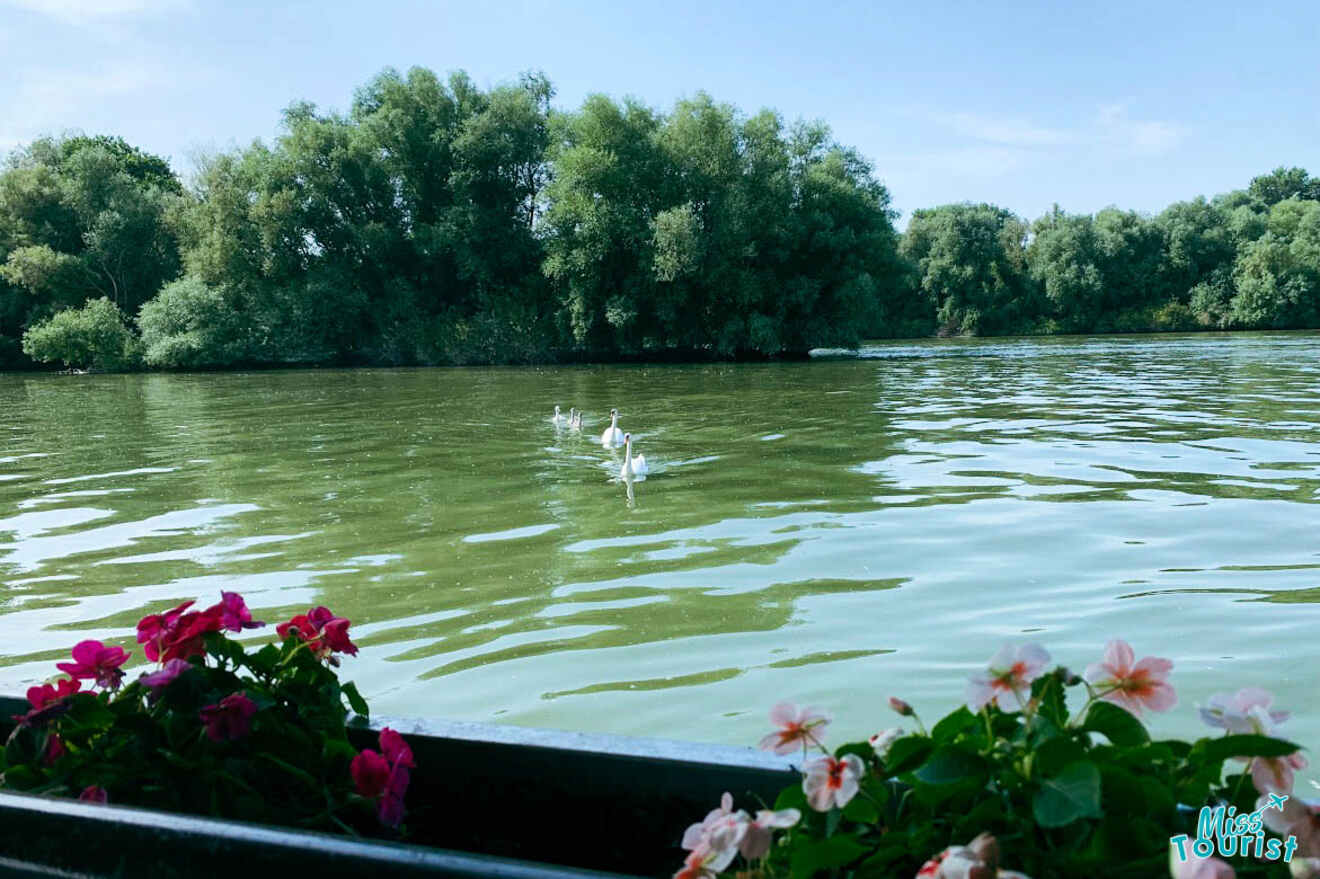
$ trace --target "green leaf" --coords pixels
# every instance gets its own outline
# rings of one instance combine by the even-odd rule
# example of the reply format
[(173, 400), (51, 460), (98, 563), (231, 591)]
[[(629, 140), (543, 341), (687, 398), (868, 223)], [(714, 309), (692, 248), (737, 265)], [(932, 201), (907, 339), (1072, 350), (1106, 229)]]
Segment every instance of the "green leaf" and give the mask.
[(798, 783), (784, 788), (779, 794), (775, 802), (774, 809), (780, 811), (791, 808), (797, 809), (805, 814), (810, 811), (802, 785)]
[(347, 682), (342, 685), (341, 690), (353, 711), (365, 718), (369, 718), (369, 708), (367, 703), (358, 690), (354, 682)]
[(1300, 746), (1285, 740), (1259, 735), (1244, 734), (1242, 735), (1229, 735), (1216, 739), (1202, 739), (1196, 742), (1189, 757), (1193, 762), (1198, 760), (1210, 763), (1219, 763), (1232, 757), (1280, 757), (1290, 755), (1300, 750)]
[(1142, 722), (1123, 708), (1108, 702), (1099, 701), (1091, 704), (1082, 727), (1085, 731), (1101, 733), (1113, 744), (1124, 747), (1133, 747), (1143, 745), (1151, 740)]
[(868, 853), (869, 849), (852, 836), (844, 834), (823, 840), (803, 839), (794, 845), (791, 857), (791, 874), (794, 879), (809, 879), (817, 875), (846, 865)]
[(971, 712), (963, 705), (956, 710), (943, 718), (935, 724), (931, 731), (930, 738), (939, 743), (946, 743), (952, 741), (962, 732), (977, 723), (977, 716)]
[(934, 748), (934, 744), (930, 738), (918, 735), (912, 735), (897, 739), (891, 745), (884, 762), (886, 770), (893, 775), (903, 774), (923, 764)]
[(929, 785), (945, 785), (954, 784), (983, 774), (985, 770), (985, 761), (980, 755), (957, 746), (940, 746), (932, 755), (929, 760), (915, 772), (916, 778)]
[(842, 811), (843, 817), (858, 824), (873, 825), (879, 821), (879, 812), (874, 803), (864, 795), (859, 794), (851, 799)]
[(1099, 771), (1094, 764), (1088, 761), (1078, 761), (1066, 767), (1055, 777), (1046, 781), (1033, 799), (1033, 814), (1038, 825), (1048, 828), (1065, 826), (1081, 818), (1100, 818), (1101, 777)]

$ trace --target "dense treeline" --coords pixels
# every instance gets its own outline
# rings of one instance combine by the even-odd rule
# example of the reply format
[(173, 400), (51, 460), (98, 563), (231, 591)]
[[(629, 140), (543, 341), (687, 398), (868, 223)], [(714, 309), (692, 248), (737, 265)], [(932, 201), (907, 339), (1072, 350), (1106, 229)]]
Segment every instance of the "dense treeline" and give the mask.
[(639, 103), (592, 95), (573, 113), (552, 108), (553, 88), (540, 74), (484, 91), (459, 72), (445, 80), (416, 68), (405, 76), (387, 70), (357, 92), (347, 114), (323, 113), (307, 103), (289, 107), (279, 139), (206, 158), (186, 189), (166, 162), (109, 136), (42, 139), (13, 154), (0, 176), (0, 363), (12, 366), (35, 360), (102, 369), (215, 367), (257, 363), (478, 363), (663, 356), (736, 357), (802, 353), (813, 347), (854, 345), (864, 337), (1320, 326), (1320, 182), (1299, 169), (1280, 169), (1229, 195), (1175, 204), (1156, 217), (1108, 208), (1091, 217), (1054, 211), (1031, 224), (996, 206), (963, 204), (916, 211), (905, 234), (896, 234), (889, 194), (866, 161), (818, 124), (787, 125), (769, 110), (750, 117), (701, 93), (663, 113)]

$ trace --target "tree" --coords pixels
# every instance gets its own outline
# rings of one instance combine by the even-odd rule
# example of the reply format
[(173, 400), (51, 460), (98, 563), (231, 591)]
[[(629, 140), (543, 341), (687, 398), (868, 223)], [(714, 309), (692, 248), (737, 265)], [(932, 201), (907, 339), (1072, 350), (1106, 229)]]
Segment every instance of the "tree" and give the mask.
[(1028, 271), (1025, 247), (1028, 226), (1013, 213), (993, 205), (962, 203), (915, 211), (900, 246), (900, 253), (914, 265), (918, 288), (934, 309), (940, 334), (1001, 334), (1027, 331), (1034, 316), (1033, 291)]
[(1271, 208), (1279, 202), (1292, 198), (1307, 200), (1320, 200), (1320, 178), (1312, 178), (1304, 169), (1296, 167), (1288, 168), (1280, 166), (1268, 174), (1255, 177), (1250, 183), (1246, 193), (1266, 208)]
[(209, 286), (196, 277), (186, 277), (166, 285), (157, 296), (143, 305), (138, 317), (144, 360), (149, 367), (186, 368), (224, 366), (250, 358), (250, 326), (226, 289)]
[(139, 360), (137, 339), (126, 325), (118, 307), (105, 296), (76, 309), (67, 309), (35, 324), (26, 331), (22, 339), (23, 351), (35, 360), (46, 362), (60, 360), (68, 367), (93, 369), (99, 371), (118, 371), (132, 368)]

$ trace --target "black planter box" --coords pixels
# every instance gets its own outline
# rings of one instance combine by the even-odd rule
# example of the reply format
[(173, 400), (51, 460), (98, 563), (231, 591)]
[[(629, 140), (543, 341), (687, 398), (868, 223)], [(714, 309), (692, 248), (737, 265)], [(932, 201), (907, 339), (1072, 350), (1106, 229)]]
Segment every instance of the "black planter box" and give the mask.
[[(468, 723), (378, 719), (372, 727), (390, 726), (406, 736), (418, 761), (409, 795), (409, 844), (389, 843), (125, 807), (0, 792), (0, 875), (75, 876), (227, 877), (236, 875), (403, 876), (491, 877), (495, 879), (585, 879), (589, 877), (668, 876), (681, 864), (680, 836), (688, 823), (701, 819), (728, 790), (745, 809), (773, 803), (778, 791), (796, 779), (786, 760), (747, 749)], [(7, 736), (12, 716), (27, 710), (25, 701), (0, 698), (0, 735)], [(360, 747), (372, 746), (374, 733), (362, 729)]]

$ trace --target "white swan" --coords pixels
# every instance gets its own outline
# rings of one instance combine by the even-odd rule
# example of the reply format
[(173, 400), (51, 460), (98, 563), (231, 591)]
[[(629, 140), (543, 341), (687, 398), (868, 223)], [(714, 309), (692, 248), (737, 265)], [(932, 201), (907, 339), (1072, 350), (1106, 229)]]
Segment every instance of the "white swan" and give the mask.
[(620, 478), (626, 481), (630, 481), (637, 478), (644, 478), (648, 472), (648, 466), (644, 456), (640, 454), (634, 458), (631, 453), (631, 434), (624, 434), (625, 450), (624, 461), (620, 471)]
[(554, 407), (554, 414), (549, 420), (557, 426), (566, 423), (566, 418), (561, 412), (561, 407), (557, 404)]
[(624, 435), (618, 426), (618, 409), (610, 409), (611, 425), (601, 434), (601, 444), (605, 447), (618, 447), (624, 445)]
[(580, 430), (582, 426), (582, 413), (575, 408), (571, 408), (569, 418), (569, 427), (573, 430)]

